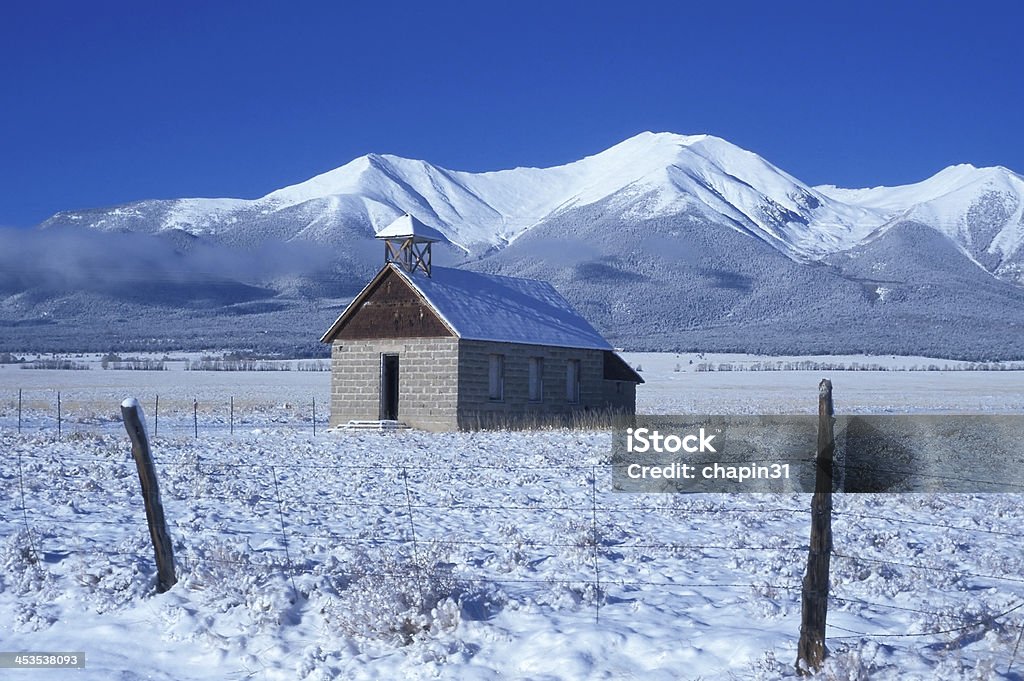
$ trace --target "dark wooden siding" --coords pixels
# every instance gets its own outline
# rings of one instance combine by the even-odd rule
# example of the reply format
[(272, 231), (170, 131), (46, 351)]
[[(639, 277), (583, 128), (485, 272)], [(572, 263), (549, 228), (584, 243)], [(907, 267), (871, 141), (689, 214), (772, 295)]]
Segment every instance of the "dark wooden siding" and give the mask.
[(644, 383), (643, 378), (618, 355), (614, 352), (610, 351), (604, 351), (604, 380), (625, 381), (635, 383)]
[(334, 338), (351, 340), (374, 339), (436, 337), (449, 337), (453, 335), (430, 306), (399, 276), (389, 270), (367, 294), (357, 310), (352, 311)]

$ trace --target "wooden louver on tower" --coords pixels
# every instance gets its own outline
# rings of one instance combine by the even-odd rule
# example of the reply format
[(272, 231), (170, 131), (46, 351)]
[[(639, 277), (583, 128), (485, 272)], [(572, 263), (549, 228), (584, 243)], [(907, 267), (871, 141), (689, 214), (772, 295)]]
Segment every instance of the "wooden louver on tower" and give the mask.
[(396, 220), (376, 234), (376, 238), (385, 241), (385, 263), (395, 263), (411, 274), (418, 270), (424, 272), (428, 277), (431, 275), (432, 259), (431, 245), (435, 242), (447, 240), (445, 236), (437, 230), (426, 225), (414, 217), (407, 213)]

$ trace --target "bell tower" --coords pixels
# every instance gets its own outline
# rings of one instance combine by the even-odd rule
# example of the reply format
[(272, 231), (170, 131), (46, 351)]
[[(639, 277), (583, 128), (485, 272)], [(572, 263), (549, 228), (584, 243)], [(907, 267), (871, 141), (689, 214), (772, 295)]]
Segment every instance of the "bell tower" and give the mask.
[(434, 242), (446, 242), (447, 238), (439, 231), (426, 225), (416, 218), (406, 213), (376, 234), (376, 238), (385, 241), (385, 263), (395, 263), (411, 274), (420, 269), (427, 277), (431, 277), (432, 256), (431, 247)]

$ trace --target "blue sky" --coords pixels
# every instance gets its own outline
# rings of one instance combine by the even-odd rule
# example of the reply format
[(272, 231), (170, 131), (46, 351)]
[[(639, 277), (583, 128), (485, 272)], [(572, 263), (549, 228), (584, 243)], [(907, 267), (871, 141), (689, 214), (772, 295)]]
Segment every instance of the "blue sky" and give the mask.
[(256, 197), (374, 151), (425, 159), (449, 168), (473, 171), (559, 164), (592, 154), (643, 130), (716, 134), (760, 154), (806, 182), (857, 186), (915, 182), (952, 163), (999, 164), (1024, 173), (1024, 59), (1020, 45), (1024, 6), (1011, 2), (739, 2), (432, 2), (426, 3), (108, 2), (9, 3), (0, 26), (0, 225), (29, 226), (62, 209), (102, 206), (146, 198), (213, 196)]

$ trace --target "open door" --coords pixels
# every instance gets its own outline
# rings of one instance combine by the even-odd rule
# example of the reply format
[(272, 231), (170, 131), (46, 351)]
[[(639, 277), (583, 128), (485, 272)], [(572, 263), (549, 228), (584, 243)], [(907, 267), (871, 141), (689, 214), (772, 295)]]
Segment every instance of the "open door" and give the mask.
[(398, 420), (399, 409), (398, 405), (399, 397), (399, 356), (395, 354), (381, 354), (381, 379), (380, 420)]

